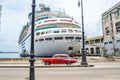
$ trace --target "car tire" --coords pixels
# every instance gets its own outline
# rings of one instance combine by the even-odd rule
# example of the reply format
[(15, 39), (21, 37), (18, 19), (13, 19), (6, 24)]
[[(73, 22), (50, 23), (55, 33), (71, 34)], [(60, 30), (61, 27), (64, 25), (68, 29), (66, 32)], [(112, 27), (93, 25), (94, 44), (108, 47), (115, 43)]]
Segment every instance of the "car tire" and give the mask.
[(45, 65), (50, 65), (50, 62), (45, 62)]
[(71, 62), (67, 62), (66, 65), (71, 65)]

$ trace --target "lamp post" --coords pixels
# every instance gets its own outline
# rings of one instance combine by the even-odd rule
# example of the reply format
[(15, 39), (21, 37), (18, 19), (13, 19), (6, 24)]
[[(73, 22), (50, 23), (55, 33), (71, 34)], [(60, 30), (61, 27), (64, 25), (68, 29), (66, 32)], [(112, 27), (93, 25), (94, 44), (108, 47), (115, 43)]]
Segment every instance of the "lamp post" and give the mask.
[(87, 65), (88, 65), (86, 58), (86, 53), (85, 46), (84, 33), (84, 22), (83, 9), (83, 1), (81, 0), (81, 2), (80, 4), (80, 0), (78, 0), (78, 6), (79, 8), (81, 4), (81, 12), (82, 25), (82, 60), (81, 65), (84, 65), (82, 66)]
[(35, 19), (35, 8), (36, 4), (35, 6), (35, 0), (32, 0), (32, 20), (31, 33), (31, 49), (30, 53), (31, 51), (30, 56), (30, 60), (29, 58), (30, 64), (30, 69), (29, 80), (35, 80), (34, 66), (35, 59), (34, 58), (34, 33)]

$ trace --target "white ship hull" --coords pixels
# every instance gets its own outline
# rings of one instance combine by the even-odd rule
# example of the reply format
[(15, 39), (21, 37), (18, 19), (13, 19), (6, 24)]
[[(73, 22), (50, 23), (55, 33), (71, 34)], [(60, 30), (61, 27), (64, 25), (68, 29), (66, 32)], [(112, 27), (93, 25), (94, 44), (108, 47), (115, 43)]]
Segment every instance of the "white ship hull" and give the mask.
[[(76, 41), (74, 40), (76, 39), (71, 40), (67, 40), (63, 39), (64, 40), (53, 40), (49, 41), (39, 42), (36, 44), (35, 45), (35, 55), (38, 56), (51, 56), (56, 53), (62, 53), (71, 55), (73, 53), (79, 52), (80, 50), (81, 43)], [(63, 35), (62, 36), (63, 37), (67, 36), (71, 36), (71, 34), (66, 34), (68, 35)], [(57, 35), (55, 36), (61, 36), (62, 35)], [(76, 35), (76, 36), (80, 36), (78, 35)], [(52, 36), (52, 37), (56, 37), (54, 36)], [(75, 38), (75, 34), (74, 36)]]

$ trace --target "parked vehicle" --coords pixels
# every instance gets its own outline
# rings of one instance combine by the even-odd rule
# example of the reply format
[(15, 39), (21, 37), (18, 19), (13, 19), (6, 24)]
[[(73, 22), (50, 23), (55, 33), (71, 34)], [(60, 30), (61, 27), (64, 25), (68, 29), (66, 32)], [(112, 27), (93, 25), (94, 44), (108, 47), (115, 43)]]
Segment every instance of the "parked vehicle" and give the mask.
[(42, 58), (42, 62), (43, 61), (45, 65), (56, 64), (62, 64), (71, 65), (71, 64), (76, 62), (77, 60), (77, 59), (69, 57), (69, 55), (65, 54), (54, 54), (52, 58)]

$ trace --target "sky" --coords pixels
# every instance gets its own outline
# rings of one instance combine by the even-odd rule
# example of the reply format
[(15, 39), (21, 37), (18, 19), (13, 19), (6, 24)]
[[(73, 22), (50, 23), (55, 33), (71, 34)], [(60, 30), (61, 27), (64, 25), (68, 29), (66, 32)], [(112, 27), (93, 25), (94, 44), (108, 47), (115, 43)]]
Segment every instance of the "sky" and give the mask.
[[(0, 4), (2, 5), (1, 25), (0, 26), (1, 30), (0, 31), (0, 51), (19, 51), (18, 46), (18, 38), (21, 30), (23, 26), (27, 23), (28, 19), (28, 15), (32, 10), (31, 3), (32, 5), (32, 0), (0, 0)], [(83, 7), (84, 21), (84, 25), (85, 33), (87, 37), (92, 37), (102, 35), (102, 29), (101, 14), (103, 13), (110, 8), (120, 1), (120, 0), (83, 0)], [(78, 2), (78, 0), (36, 0), (36, 8), (39, 3), (44, 4), (45, 4), (49, 6), (49, 7), (53, 7), (64, 8), (66, 13), (67, 14), (71, 16), (81, 25), (81, 9), (77, 6)]]

